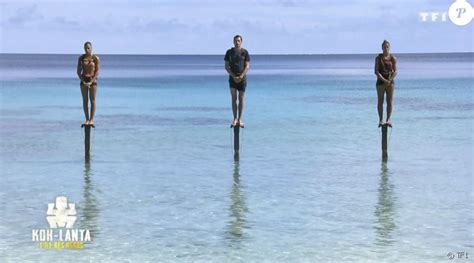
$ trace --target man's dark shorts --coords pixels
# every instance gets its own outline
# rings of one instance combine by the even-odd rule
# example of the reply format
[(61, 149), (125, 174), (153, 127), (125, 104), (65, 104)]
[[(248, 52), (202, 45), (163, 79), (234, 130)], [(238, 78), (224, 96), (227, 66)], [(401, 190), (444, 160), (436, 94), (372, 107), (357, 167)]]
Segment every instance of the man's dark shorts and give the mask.
[(229, 77), (229, 84), (230, 88), (234, 88), (238, 90), (239, 91), (245, 92), (245, 91), (247, 84), (247, 80), (245, 77), (241, 82), (237, 83), (235, 82), (232, 77)]

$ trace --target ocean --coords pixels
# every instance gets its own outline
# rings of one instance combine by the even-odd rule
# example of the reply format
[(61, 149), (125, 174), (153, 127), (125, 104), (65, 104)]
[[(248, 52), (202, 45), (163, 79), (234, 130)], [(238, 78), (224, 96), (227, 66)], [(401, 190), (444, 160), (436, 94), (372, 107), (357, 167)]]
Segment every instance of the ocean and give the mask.
[[(451, 53), (447, 54), (397, 54), (399, 71), (394, 95), (393, 128), (389, 130), (388, 160), (383, 162), (381, 154), (381, 134), (378, 128), (374, 67), (375, 54), (353, 55), (252, 55), (245, 101), (244, 120), (246, 126), (240, 133), (241, 152), (239, 162), (233, 159), (233, 135), (229, 125), (232, 120), (229, 88), (222, 55), (101, 55), (101, 73), (98, 81), (97, 108), (92, 138), (91, 160), (85, 161), (82, 101), (76, 69), (78, 55), (0, 54), (0, 262), (165, 262), (169, 261), (258, 262), (383, 261), (444, 262), (453, 256), (474, 257), (473, 111), (474, 53)], [(64, 196), (76, 206), (77, 218), (74, 228), (89, 229), (93, 239), (82, 249), (45, 249), (32, 238), (32, 229), (49, 229), (47, 218), (48, 203), (54, 203), (57, 196)]]

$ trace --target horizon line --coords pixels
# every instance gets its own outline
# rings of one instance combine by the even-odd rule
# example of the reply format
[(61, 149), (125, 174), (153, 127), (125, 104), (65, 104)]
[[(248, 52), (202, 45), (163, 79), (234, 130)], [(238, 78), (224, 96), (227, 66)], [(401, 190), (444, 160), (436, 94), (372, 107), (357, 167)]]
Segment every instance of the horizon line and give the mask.
[[(276, 53), (267, 53), (269, 54), (261, 53), (255, 53), (251, 55), (262, 56), (260, 55), (269, 56), (295, 56), (328, 55), (374, 55), (380, 52), (375, 52), (373, 53), (289, 53), (285, 54), (281, 53), (280, 54)], [(126, 56), (219, 56), (223, 54), (158, 54), (151, 54), (143, 53), (137, 54), (115, 53), (98, 53), (98, 55), (116, 55), (121, 56), (119, 55)], [(390, 52), (393, 54), (399, 54), (403, 55), (418, 54), (416, 55), (423, 54), (470, 54), (474, 53), (474, 51), (467, 51), (451, 52), (446, 52), (402, 52), (398, 53)], [(0, 55), (77, 55), (83, 53), (19, 53), (6, 53), (0, 52)]]

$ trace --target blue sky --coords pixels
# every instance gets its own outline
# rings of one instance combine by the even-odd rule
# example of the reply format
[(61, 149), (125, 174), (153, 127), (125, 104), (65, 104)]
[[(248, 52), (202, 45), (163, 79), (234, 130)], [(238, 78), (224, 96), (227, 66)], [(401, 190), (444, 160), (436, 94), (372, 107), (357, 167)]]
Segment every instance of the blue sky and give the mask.
[(422, 22), (419, 12), (447, 12), (452, 0), (394, 0), (390, 1), (372, 0), (311, 1), (307, 0), (251, 0), (231, 1), (221, 0), (179, 1), (157, 0), (153, 1), (111, 0), (96, 1), (62, 0), (0, 0), (0, 53), (51, 53), (74, 54), (81, 53), (83, 42), (92, 41), (94, 52), (100, 54), (221, 54), (232, 45), (232, 37), (236, 34), (243, 34), (245, 47), (253, 54), (326, 54), (375, 53), (380, 51), (380, 43), (387, 38), (392, 44), (392, 51), (396, 53), (419, 52), (473, 52), (474, 20), (467, 26), (457, 26), (449, 21)]

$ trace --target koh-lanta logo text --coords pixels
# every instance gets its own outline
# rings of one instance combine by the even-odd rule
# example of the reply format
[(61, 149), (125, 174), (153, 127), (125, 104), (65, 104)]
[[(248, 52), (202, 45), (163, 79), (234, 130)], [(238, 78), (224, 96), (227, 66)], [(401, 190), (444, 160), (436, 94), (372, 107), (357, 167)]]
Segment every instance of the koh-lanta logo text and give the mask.
[(425, 22), (446, 22), (448, 18), (453, 23), (459, 26), (463, 26), (469, 24), (474, 17), (474, 11), (470, 3), (466, 0), (455, 0), (450, 6), (447, 12), (445, 11), (419, 12), (420, 21)]
[(57, 196), (55, 203), (49, 203), (48, 206), (46, 219), (49, 224), (49, 229), (32, 229), (32, 241), (38, 242), (40, 248), (45, 249), (83, 249), (86, 242), (91, 242), (91, 237), (89, 229), (77, 229), (73, 228), (74, 224), (76, 221), (76, 211), (74, 203), (68, 203), (67, 197), (63, 196)]

